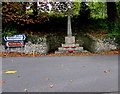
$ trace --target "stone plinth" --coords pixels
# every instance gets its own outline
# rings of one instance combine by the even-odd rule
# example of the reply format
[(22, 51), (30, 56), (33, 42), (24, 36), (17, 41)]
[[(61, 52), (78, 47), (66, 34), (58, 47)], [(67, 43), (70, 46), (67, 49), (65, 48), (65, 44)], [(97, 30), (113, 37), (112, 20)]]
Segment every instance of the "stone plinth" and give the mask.
[(57, 52), (56, 50), (55, 53), (55, 54), (66, 53), (86, 53), (88, 51), (84, 50), (83, 51), (83, 47), (80, 47), (78, 43), (77, 45), (75, 42), (75, 37), (73, 36), (69, 36), (65, 37), (65, 44), (62, 44), (62, 47), (59, 47)]
[(75, 43), (75, 37), (73, 36), (68, 36), (66, 37), (65, 38), (65, 42), (66, 44), (73, 43), (71, 44)]

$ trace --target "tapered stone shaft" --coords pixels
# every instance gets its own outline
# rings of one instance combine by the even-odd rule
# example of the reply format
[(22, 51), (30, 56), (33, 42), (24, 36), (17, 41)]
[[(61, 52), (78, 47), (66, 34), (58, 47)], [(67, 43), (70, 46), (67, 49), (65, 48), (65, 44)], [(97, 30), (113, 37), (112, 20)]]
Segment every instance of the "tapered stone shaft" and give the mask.
[(71, 25), (71, 19), (69, 15), (68, 16), (68, 23), (67, 30), (67, 34), (68, 36), (72, 36), (72, 32)]

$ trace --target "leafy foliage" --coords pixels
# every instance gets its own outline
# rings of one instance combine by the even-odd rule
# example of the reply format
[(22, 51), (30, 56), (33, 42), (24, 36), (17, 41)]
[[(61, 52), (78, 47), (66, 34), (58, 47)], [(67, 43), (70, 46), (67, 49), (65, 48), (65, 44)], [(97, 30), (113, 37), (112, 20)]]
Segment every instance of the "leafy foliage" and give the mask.
[(89, 2), (89, 4), (88, 5), (91, 11), (91, 17), (95, 19), (102, 18), (106, 18), (107, 16), (107, 7), (105, 1), (104, 3), (102, 2)]
[(12, 36), (18, 33), (16, 32), (18, 31), (13, 30), (15, 31), (11, 31), (3, 32), (3, 36)]
[(46, 18), (46, 14), (39, 15), (35, 15), (38, 16), (36, 20), (33, 20), (33, 16), (29, 15), (31, 14), (31, 11), (33, 11), (32, 6), (31, 8), (27, 10), (27, 13), (26, 10), (27, 3), (19, 2), (11, 2), (7, 3), (9, 2), (4, 2), (3, 5), (2, 9), (3, 11), (3, 23), (7, 23), (11, 22), (12, 23), (21, 25), (33, 23), (34, 24), (38, 22), (41, 22), (41, 19), (43, 22), (43, 18), (45, 21), (47, 17)]
[(120, 2), (117, 2), (116, 4), (119, 16), (120, 19)]
[[(81, 27), (84, 25), (81, 21), (81, 19), (85, 22), (87, 19), (91, 19), (87, 22), (91, 24), (91, 25), (95, 25), (91, 28), (99, 30), (108, 30), (108, 29), (112, 31), (119, 31), (119, 23), (116, 23), (112, 29), (113, 25), (112, 27), (106, 20), (105, 21), (101, 19), (105, 19), (107, 18), (107, 5), (104, 1), (104, 3), (100, 2), (79, 2), (3, 2), (2, 11), (3, 30), (4, 28), (3, 32), (8, 32), (15, 31), (17, 26), (18, 27), (31, 26), (31, 28), (34, 23), (34, 27), (36, 25), (41, 25), (39, 24), (47, 25), (42, 23), (49, 23), (51, 27), (51, 25), (56, 25), (52, 28), (60, 26), (55, 23), (64, 23), (66, 20), (65, 19), (67, 19), (65, 13), (68, 9), (69, 8), (71, 8), (73, 13), (72, 23), (76, 24), (75, 25), (76, 27), (77, 22), (80, 22), (81, 24), (77, 26)], [(120, 3), (118, 2), (116, 3), (117, 7), (118, 13), (120, 13)], [(77, 17), (79, 14), (79, 17), (81, 17), (78, 21)], [(45, 25), (44, 28), (46, 27)], [(107, 28), (110, 27), (111, 27), (111, 28)], [(83, 20), (82, 18), (84, 18)], [(80, 25), (82, 24), (82, 26)], [(92, 22), (89, 22), (90, 21)]]

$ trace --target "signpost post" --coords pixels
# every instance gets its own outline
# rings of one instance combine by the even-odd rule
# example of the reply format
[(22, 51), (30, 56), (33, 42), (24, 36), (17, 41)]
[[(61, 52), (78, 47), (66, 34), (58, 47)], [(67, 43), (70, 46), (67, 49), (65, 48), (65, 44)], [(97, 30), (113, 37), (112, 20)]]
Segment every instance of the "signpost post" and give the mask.
[(4, 40), (6, 41), (6, 45), (8, 48), (8, 52), (10, 52), (10, 47), (19, 47), (23, 48), (25, 39), (26, 39), (26, 36), (23, 34), (17, 34), (19, 35), (9, 36), (4, 36)]

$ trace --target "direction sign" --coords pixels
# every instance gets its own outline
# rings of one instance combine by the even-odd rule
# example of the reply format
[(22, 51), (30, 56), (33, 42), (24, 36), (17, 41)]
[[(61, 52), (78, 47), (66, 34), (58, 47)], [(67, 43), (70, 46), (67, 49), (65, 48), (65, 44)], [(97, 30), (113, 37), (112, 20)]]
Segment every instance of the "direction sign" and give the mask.
[(6, 41), (6, 46), (9, 47), (17, 47), (24, 46), (24, 42), (22, 41), (8, 41), (7, 43)]
[(6, 41), (24, 41), (26, 38), (27, 37), (23, 34), (18, 34), (20, 35), (9, 36), (5, 36), (4, 39)]

